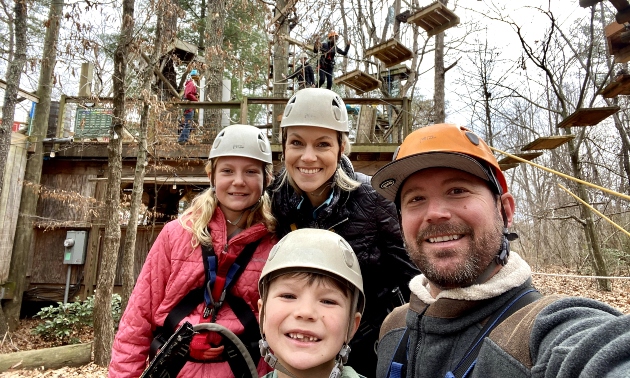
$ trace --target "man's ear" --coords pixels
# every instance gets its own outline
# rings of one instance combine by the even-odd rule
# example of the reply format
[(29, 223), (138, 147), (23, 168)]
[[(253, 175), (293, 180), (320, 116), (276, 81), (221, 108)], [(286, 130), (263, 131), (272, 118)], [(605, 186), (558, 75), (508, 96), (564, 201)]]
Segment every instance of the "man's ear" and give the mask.
[(354, 336), (360, 324), (360, 322), (362, 315), (358, 312), (356, 312), (354, 317), (352, 321), (353, 321), (352, 330), (350, 335), (349, 340), (351, 340), (353, 336)]
[(515, 212), (515, 201), (513, 197), (510, 193), (506, 193), (500, 196), (501, 203), (505, 212), (507, 224), (508, 227), (512, 225), (513, 221), (513, 217)]
[(259, 314), (262, 309), (263, 304), (262, 299), (258, 299), (258, 303), (257, 301), (258, 307), (258, 313), (259, 311)]

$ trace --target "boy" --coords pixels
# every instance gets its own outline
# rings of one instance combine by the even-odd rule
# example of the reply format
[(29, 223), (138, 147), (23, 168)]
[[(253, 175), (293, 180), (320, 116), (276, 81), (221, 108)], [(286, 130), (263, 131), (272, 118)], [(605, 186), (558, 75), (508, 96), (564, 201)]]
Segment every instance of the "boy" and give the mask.
[(348, 344), (358, 327), (365, 305), (362, 278), (357, 258), (350, 246), (343, 238), (331, 231), (305, 228), (290, 232), (272, 249), (258, 281), (261, 298), (258, 302), (262, 340), (260, 341), (261, 355), (275, 370), (263, 378), (305, 377), (340, 378), (361, 378), (352, 368), (343, 366), (350, 352)]

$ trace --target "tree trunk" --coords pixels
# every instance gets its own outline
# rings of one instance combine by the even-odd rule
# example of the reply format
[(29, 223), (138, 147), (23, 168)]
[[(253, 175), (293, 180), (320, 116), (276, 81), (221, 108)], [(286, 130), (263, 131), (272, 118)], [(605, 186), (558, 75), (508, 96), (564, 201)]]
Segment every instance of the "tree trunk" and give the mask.
[(25, 185), (22, 191), (19, 212), (8, 280), (16, 283), (14, 298), (4, 304), (4, 310), (9, 327), (12, 331), (17, 328), (22, 300), (23, 293), (27, 285), (26, 274), (32, 257), (31, 246), (33, 235), (33, 218), (36, 212), (43, 161), (43, 140), (47, 129), (51, 102), (52, 82), (57, 54), (57, 47), (60, 25), (60, 18), (63, 8), (63, 0), (53, 0), (50, 4), (49, 14), (40, 71), (37, 94), (39, 101), (35, 109), (32, 126), (32, 133), (29, 139), (36, 152), (29, 156), (25, 170), (24, 181), (33, 185)]
[(123, 0), (122, 24), (119, 42), (114, 54), (113, 91), (114, 89), (112, 127), (108, 148), (108, 184), (105, 202), (106, 209), (105, 223), (106, 223), (101, 262), (101, 270), (98, 278), (94, 304), (94, 363), (100, 366), (108, 366), (111, 356), (111, 351), (114, 334), (114, 327), (111, 309), (111, 301), (118, 257), (121, 233), (119, 224), (121, 171), (122, 167), (122, 138), (126, 112), (125, 107), (125, 81), (127, 61), (133, 36), (135, 0)]
[[(274, 35), (273, 66), (273, 97), (280, 98), (285, 97), (287, 89), (287, 84), (282, 75), (287, 73), (288, 63), (288, 56), (289, 42), (283, 37), (288, 36), (289, 32), (288, 23), (285, 17), (281, 17), (276, 27), (276, 31)], [(273, 105), (272, 116), (272, 143), (280, 143), (280, 123), (285, 105)], [(287, 3), (287, 0), (277, 0), (276, 5), (276, 9), (283, 10)]]
[(445, 78), (444, 55), (444, 32), (435, 35), (435, 47), (434, 58), (435, 56), (434, 64), (435, 68), (434, 77), (434, 114), (435, 116), (434, 123), (441, 123), (445, 122)]
[(41, 369), (42, 367), (46, 369), (57, 369), (65, 367), (77, 367), (89, 364), (91, 357), (91, 343), (85, 343), (49, 348), (32, 350), (6, 354), (0, 354), (0, 372), (4, 372), (17, 365), (16, 369)]
[(26, 61), (26, 44), (27, 22), (27, 5), (26, 0), (15, 0), (14, 7), (14, 17), (15, 49), (12, 62), (10, 61), (6, 78), (6, 86), (4, 96), (4, 103), (2, 109), (2, 123), (0, 127), (0, 197), (2, 193), (4, 173), (9, 152), (11, 139), (11, 129), (14, 119), (16, 100), (22, 71)]
[(147, 132), (150, 115), (151, 87), (154, 80), (153, 69), (157, 65), (163, 49), (165, 33), (164, 12), (166, 6), (166, 2), (162, 1), (157, 3), (157, 25), (154, 43), (154, 50), (143, 74), (143, 87), (141, 93), (143, 97), (143, 106), (141, 117), (139, 134), (137, 142), (138, 146), (137, 161), (135, 171), (133, 188), (131, 196), (130, 216), (128, 221), (123, 254), (122, 275), (122, 283), (123, 287), (121, 299), (121, 309), (126, 309), (129, 298), (133, 290), (135, 283), (134, 261), (135, 259), (135, 249), (139, 211), (141, 207), (145, 173), (145, 168), (147, 161)]
[[(444, 31), (435, 36), (434, 68), (434, 117), (435, 115), (434, 123), (445, 123), (445, 78), (444, 55)], [(439, 1), (445, 5), (447, 5), (448, 0), (441, 0)]]
[[(14, 27), (13, 29), (15, 40), (13, 55), (13, 59), (10, 61), (6, 79), (7, 84), (5, 89), (4, 102), (2, 109), (2, 123), (0, 127), (0, 199), (2, 195), (5, 170), (10, 148), (11, 138), (11, 130), (14, 119), (15, 109), (21, 74), (26, 61), (27, 8), (27, 4), (25, 0), (16, 0), (14, 4)], [(2, 307), (0, 307), (0, 335), (4, 335), (8, 330), (9, 326)]]
[[(608, 276), (607, 268), (601, 250), (598, 236), (595, 227), (591, 211), (588, 207), (579, 202), (580, 217), (585, 220), (583, 227), (589, 246), (589, 251), (591, 264), (594, 271), (597, 276)], [(571, 161), (571, 165), (574, 178), (583, 179), (579, 160), (579, 149), (574, 140), (569, 140), (569, 152)], [(577, 184), (577, 196), (588, 204), (589, 200), (586, 190), (583, 185)], [(607, 279), (598, 279), (598, 284), (601, 290), (607, 291), (611, 291), (610, 281)]]
[[(224, 32), (230, 0), (218, 0), (208, 2), (207, 25), (205, 58), (208, 64), (206, 72), (206, 89), (205, 96), (206, 100), (217, 102), (222, 100), (223, 73), (225, 64), (223, 45), (224, 37)], [(221, 123), (222, 109), (208, 109), (204, 111), (204, 126), (203, 141), (210, 143), (221, 129)]]

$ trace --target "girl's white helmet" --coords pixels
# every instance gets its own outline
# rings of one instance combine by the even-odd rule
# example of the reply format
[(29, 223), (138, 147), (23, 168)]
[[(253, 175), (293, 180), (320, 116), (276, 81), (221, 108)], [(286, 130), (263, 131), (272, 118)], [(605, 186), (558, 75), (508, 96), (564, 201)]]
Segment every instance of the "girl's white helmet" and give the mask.
[(285, 109), (281, 123), (281, 128), (292, 126), (309, 126), (326, 128), (345, 133), (349, 132), (348, 120), (348, 116), (345, 104), (338, 94), (330, 90), (322, 88), (305, 88), (295, 93), (289, 100)]
[(272, 154), (269, 141), (264, 132), (256, 127), (248, 125), (237, 124), (228, 126), (221, 130), (215, 139), (210, 152), (209, 159), (226, 156), (236, 156), (252, 158), (268, 164), (272, 164)]

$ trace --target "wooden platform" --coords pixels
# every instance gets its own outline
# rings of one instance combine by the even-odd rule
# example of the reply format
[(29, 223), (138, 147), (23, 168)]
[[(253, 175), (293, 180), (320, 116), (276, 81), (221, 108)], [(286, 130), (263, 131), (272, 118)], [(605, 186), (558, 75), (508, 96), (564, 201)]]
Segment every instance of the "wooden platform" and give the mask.
[(432, 36), (438, 34), (451, 27), (458, 25), (460, 21), (459, 17), (456, 15), (443, 4), (437, 1), (430, 5), (421, 9), (407, 18), (407, 22), (421, 27), (427, 31), (428, 36)]
[(413, 52), (406, 47), (397, 40), (395, 39), (391, 39), (387, 41), (377, 45), (365, 51), (365, 57), (372, 56), (372, 55), (379, 59), (384, 64), (386, 68), (388, 68), (407, 60), (413, 57)]
[(181, 40), (176, 37), (173, 42), (169, 45), (167, 49), (166, 54), (172, 54), (176, 56), (179, 60), (183, 62), (187, 62), (191, 61), (197, 57), (198, 53), (198, 49), (196, 45)]
[(575, 138), (575, 135), (561, 135), (557, 136), (540, 137), (521, 148), (522, 151), (537, 150), (549, 150), (554, 149), (567, 142)]
[(626, 30), (624, 25), (616, 22), (613, 22), (604, 28), (604, 33), (606, 37), (608, 51), (610, 55), (614, 55), (614, 63), (624, 63), (630, 61), (630, 41), (627, 35), (623, 34)]
[[(522, 159), (530, 161), (542, 155), (544, 153), (542, 152), (528, 152), (526, 153), (517, 153), (513, 154), (513, 155)], [(506, 156), (498, 162), (500, 166), (505, 165), (516, 164), (521, 163), (520, 161), (509, 156)]]
[(630, 75), (624, 74), (615, 78), (615, 80), (611, 81), (605, 88), (600, 91), (600, 94), (605, 98), (613, 98), (619, 95), (630, 95)]
[(609, 116), (618, 112), (620, 108), (617, 105), (612, 107), (588, 108), (582, 108), (578, 109), (572, 114), (558, 124), (558, 128), (563, 128), (577, 126), (591, 126), (596, 125)]
[(377, 89), (382, 83), (371, 75), (365, 73), (357, 69), (353, 71), (334, 79), (335, 84), (342, 84), (347, 86), (355, 90), (358, 94), (362, 94), (369, 91)]

